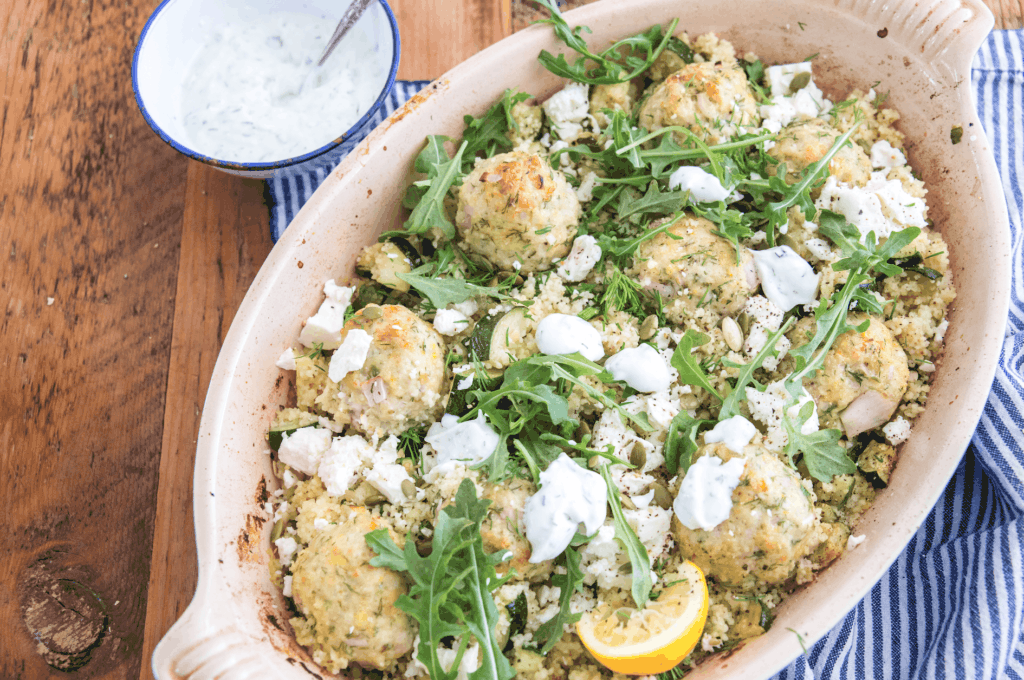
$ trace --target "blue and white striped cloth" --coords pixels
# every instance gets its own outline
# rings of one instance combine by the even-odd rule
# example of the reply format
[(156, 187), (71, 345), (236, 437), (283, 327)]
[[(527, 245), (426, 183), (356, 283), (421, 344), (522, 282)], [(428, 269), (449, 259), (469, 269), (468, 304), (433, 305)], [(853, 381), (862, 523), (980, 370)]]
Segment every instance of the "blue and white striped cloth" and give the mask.
[[(1024, 396), (1024, 258), (1022, 220), (1024, 205), (1021, 182), (1024, 177), (1024, 31), (995, 31), (979, 51), (972, 75), (981, 119), (994, 151), (1008, 205), (1013, 246), (1012, 297), (1006, 338), (993, 389), (969, 449), (937, 505), (887, 574), (843, 621), (777, 677), (782, 679), (839, 678), (935, 678), (1024, 680)], [(274, 179), (269, 186), (274, 241), (330, 169), (326, 169), (306, 176)], [(390, 112), (426, 83), (398, 82), (386, 112)], [(345, 144), (350, 148), (359, 141), (354, 138)]]

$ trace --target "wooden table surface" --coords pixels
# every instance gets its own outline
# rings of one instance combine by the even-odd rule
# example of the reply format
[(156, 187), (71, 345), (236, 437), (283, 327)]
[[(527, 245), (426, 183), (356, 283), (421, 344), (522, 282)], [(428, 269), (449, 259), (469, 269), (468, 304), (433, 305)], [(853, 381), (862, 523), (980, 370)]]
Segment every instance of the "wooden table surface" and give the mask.
[[(78, 1), (7, 0), (0, 5), (0, 52), (4, 63), (0, 123), (0, 307), (0, 497), (7, 513), (0, 551), (0, 678), (150, 678), (149, 659), (154, 645), (192, 599), (197, 573), (190, 506), (194, 447), (208, 381), (231, 318), (271, 246), (263, 182), (232, 177), (181, 157), (152, 133), (136, 107), (130, 82), (130, 64), (136, 39), (158, 0)], [(389, 0), (400, 24), (403, 55), (399, 78), (432, 78), (530, 21), (534, 11), (520, 0)], [(1021, 28), (1024, 0), (987, 0), (1001, 28)]]

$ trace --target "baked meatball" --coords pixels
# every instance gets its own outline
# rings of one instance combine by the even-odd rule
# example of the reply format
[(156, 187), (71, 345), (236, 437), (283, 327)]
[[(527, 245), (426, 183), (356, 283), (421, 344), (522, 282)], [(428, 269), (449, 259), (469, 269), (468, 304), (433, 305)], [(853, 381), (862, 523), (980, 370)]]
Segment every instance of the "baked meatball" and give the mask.
[[(638, 248), (628, 273), (636, 278), (645, 288), (660, 292), (666, 305), (666, 313), (671, 321), (682, 324), (685, 319), (694, 317), (700, 307), (719, 315), (732, 315), (740, 311), (757, 284), (752, 255), (744, 249), (738, 264), (736, 249), (731, 242), (712, 233), (718, 227), (710, 220), (687, 213), (667, 230), (644, 242)], [(656, 229), (660, 223), (654, 223), (651, 228)]]
[(553, 566), (552, 560), (536, 564), (530, 564), (531, 546), (525, 535), (523, 515), (526, 502), (535, 491), (533, 484), (526, 480), (514, 479), (507, 483), (498, 485), (487, 484), (482, 497), (492, 501), (488, 516), (481, 525), (481, 533), (486, 551), (510, 550), (513, 554), (510, 560), (497, 565), (498, 575), (504, 575), (510, 567), (514, 568), (519, 579), (530, 580), (545, 580), (550, 576)]
[(577, 230), (581, 207), (576, 195), (562, 173), (552, 168), (546, 160), (535, 154), (513, 151), (481, 161), (466, 178), (460, 190), (456, 220), (457, 227), (466, 247), (503, 270), (510, 271), (517, 267), (526, 273), (547, 270), (555, 260), (568, 254)]
[[(740, 132), (739, 127), (758, 124), (758, 115), (756, 102), (750, 90), (745, 72), (734, 66), (716, 66), (710, 63), (692, 63), (672, 74), (656, 87), (641, 108), (638, 124), (651, 131), (672, 126), (685, 126), (701, 139), (711, 144), (722, 143)], [(688, 145), (687, 135), (677, 132), (673, 135), (679, 145)]]
[[(792, 184), (797, 181), (804, 169), (822, 159), (840, 135), (838, 131), (820, 118), (811, 118), (791, 124), (779, 132), (774, 146), (768, 151), (769, 155), (786, 164), (786, 181)], [(872, 169), (870, 160), (862, 148), (856, 144), (848, 144), (838, 151), (829, 164), (829, 171), (838, 181), (862, 186), (868, 182)]]
[(710, 531), (689, 529), (673, 514), (673, 530), (681, 555), (697, 564), (708, 576), (729, 587), (750, 589), (762, 583), (772, 585), (784, 582), (794, 574), (799, 561), (814, 551), (821, 539), (820, 523), (810, 498), (803, 488), (799, 474), (758, 444), (749, 444), (741, 455), (734, 453), (722, 443), (702, 446), (695, 456), (714, 455), (725, 461), (738, 456), (746, 459), (745, 468), (732, 495), (733, 504), (729, 517)]
[(364, 507), (343, 506), (343, 511), (336, 524), (318, 532), (307, 546), (299, 552), (292, 569), (292, 585), (293, 599), (304, 619), (291, 619), (299, 643), (321, 653), (320, 663), (334, 673), (353, 664), (387, 670), (412, 649), (415, 636), (414, 626), (405, 613), (395, 606), (396, 600), (408, 591), (405, 579), (398, 573), (386, 568), (372, 566), (369, 561), (377, 555), (366, 543), (365, 534), (383, 527), (395, 538), (385, 519), (372, 517)]
[(342, 343), (352, 329), (361, 329), (371, 336), (370, 347), (362, 367), (345, 375), (338, 384), (327, 378), (316, 402), (319, 407), (334, 415), (334, 420), (340, 424), (349, 424), (363, 434), (382, 436), (400, 433), (413, 426), (430, 423), (437, 419), (443, 409), (442, 400), (446, 385), (445, 368), (446, 347), (442, 338), (431, 325), (403, 306), (397, 305), (369, 305), (358, 311), (346, 324), (342, 332)]
[[(825, 422), (837, 413), (846, 435), (850, 438), (885, 424), (897, 407), (908, 386), (909, 370), (906, 354), (889, 329), (881, 320), (861, 314), (852, 314), (848, 323), (857, 326), (869, 319), (869, 326), (862, 334), (853, 329), (841, 335), (825, 357), (823, 369), (804, 381), (805, 388), (814, 399), (819, 413)], [(798, 324), (790, 334), (794, 346), (802, 345), (813, 330), (813, 319), (807, 319)]]

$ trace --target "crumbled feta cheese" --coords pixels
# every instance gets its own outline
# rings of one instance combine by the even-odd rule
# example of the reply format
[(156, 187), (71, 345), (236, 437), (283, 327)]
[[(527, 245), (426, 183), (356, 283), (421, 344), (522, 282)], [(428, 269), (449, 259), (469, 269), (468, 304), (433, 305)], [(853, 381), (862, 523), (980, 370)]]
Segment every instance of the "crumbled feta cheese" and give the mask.
[(666, 552), (671, 542), (671, 527), (672, 511), (655, 506), (623, 511), (627, 522), (631, 525), (640, 541), (645, 547), (651, 560), (656, 560)]
[(467, 317), (472, 317), (479, 310), (478, 304), (473, 298), (460, 303), (452, 304), (453, 308), (460, 312)]
[(373, 447), (366, 440), (359, 436), (334, 437), (328, 450), (319, 464), (317, 472), (325, 486), (327, 494), (331, 496), (341, 496), (350, 489), (358, 476), (358, 472), (366, 460), (372, 456)]
[(552, 128), (563, 141), (570, 141), (576, 138), (582, 131), (582, 122), (589, 117), (589, 89), (586, 84), (578, 83), (569, 83), (566, 87), (553, 95), (542, 104), (543, 108)]
[(459, 380), (456, 386), (458, 390), (466, 390), (472, 387), (473, 382), (475, 374), (473, 371), (464, 377)]
[(584, 280), (600, 259), (602, 255), (602, 250), (593, 236), (583, 235), (575, 238), (572, 248), (569, 254), (559, 266), (556, 273), (563, 281), (572, 282), (579, 282)]
[(286, 567), (290, 565), (293, 557), (299, 547), (295, 539), (291, 537), (282, 537), (275, 540), (274, 543), (278, 551), (278, 555), (282, 566)]
[(744, 311), (758, 324), (773, 332), (778, 330), (784, 317), (784, 311), (767, 298), (759, 295), (749, 297), (744, 306)]
[(348, 373), (361, 369), (365, 361), (373, 338), (362, 329), (352, 329), (346, 335), (343, 343), (336, 349), (331, 358), (328, 370), (328, 377), (335, 382), (340, 382)]
[(651, 422), (656, 425), (662, 428), (668, 428), (673, 418), (679, 413), (681, 409), (678, 398), (674, 397), (672, 393), (667, 391), (657, 391), (647, 395), (644, 398), (646, 408), (644, 408)]
[(909, 438), (911, 431), (911, 424), (901, 416), (897, 416), (897, 418), (884, 426), (882, 430), (891, 445), (896, 446), (904, 442)]
[(468, 327), (469, 321), (468, 317), (460, 311), (453, 309), (443, 309), (437, 311), (433, 321), (433, 325), (436, 331), (442, 335), (449, 336), (454, 336), (464, 331)]
[(437, 453), (437, 465), (458, 461), (471, 465), (487, 460), (496, 449), (501, 438), (488, 423), (484, 411), (479, 411), (475, 420), (460, 422), (457, 416), (449, 414), (444, 415), (441, 420), (431, 425), (424, 439)]
[(729, 518), (733, 505), (732, 492), (738, 486), (745, 467), (745, 459), (737, 457), (725, 462), (713, 455), (703, 455), (690, 466), (682, 480), (677, 497), (672, 508), (682, 524), (691, 530), (702, 529), (708, 532)]
[(887, 140), (878, 140), (872, 146), (870, 152), (870, 161), (873, 168), (892, 168), (905, 165), (907, 161), (902, 151), (893, 147)]
[[(824, 96), (811, 77), (807, 84), (796, 92), (790, 92), (792, 81), (797, 74), (803, 73), (812, 74), (812, 65), (809, 61), (801, 63), (772, 66), (765, 70), (772, 96), (770, 102), (760, 107), (760, 112), (763, 119), (762, 129), (777, 133), (793, 121), (815, 117), (827, 112), (832, 108), (832, 104)], [(770, 148), (774, 143), (766, 143), (765, 148)]]
[(292, 348), (287, 348), (282, 354), (276, 362), (276, 366), (284, 370), (296, 370), (296, 364), (295, 362), (296, 356)]
[(914, 197), (908, 194), (899, 180), (887, 180), (884, 170), (871, 173), (871, 178), (863, 188), (840, 182), (833, 176), (828, 179), (815, 203), (816, 208), (831, 210), (841, 214), (864, 235), (873, 231), (878, 239), (886, 238), (893, 232), (908, 226), (924, 227), (928, 225), (925, 217), (926, 205), (924, 199)]
[(942, 343), (944, 339), (945, 334), (948, 329), (948, 319), (944, 319), (936, 328), (934, 336), (934, 341), (937, 343)]
[(863, 534), (858, 536), (850, 535), (847, 542), (847, 551), (852, 550), (858, 546), (866, 540), (866, 535)]
[(780, 246), (762, 251), (753, 251), (755, 267), (765, 296), (781, 309), (787, 311), (797, 305), (807, 304), (816, 299), (819, 276), (813, 269), (810, 264), (788, 246)]
[(834, 260), (836, 256), (830, 245), (826, 240), (818, 238), (812, 238), (806, 240), (804, 244), (811, 256), (820, 261), (827, 262)]
[[(418, 500), (415, 498), (409, 499), (401, 488), (404, 481), (413, 481), (403, 465), (396, 464), (375, 465), (371, 470), (364, 473), (365, 480), (376, 488), (391, 504), (398, 505), (411, 500)], [(417, 489), (415, 496), (426, 495), (423, 490)]]
[(300, 472), (309, 475), (315, 474), (320, 461), (331, 445), (331, 430), (313, 427), (305, 427), (295, 430), (292, 434), (284, 433), (278, 451), (278, 457), (281, 462)]
[[(795, 404), (786, 409), (790, 397), (784, 386), (784, 380), (778, 380), (767, 385), (765, 391), (761, 392), (751, 386), (746, 388), (747, 402), (752, 418), (765, 425), (767, 431), (764, 442), (765, 447), (772, 451), (780, 451), (790, 442), (783, 420), (785, 416), (795, 425), (798, 420), (801, 408), (807, 403), (815, 403), (805, 389)], [(818, 414), (815, 406), (810, 417), (803, 424), (800, 431), (805, 435), (814, 434), (819, 428)]]
[(592, 539), (580, 548), (581, 567), (584, 577), (584, 583), (588, 585), (596, 585), (603, 589), (618, 587), (629, 590), (631, 582), (631, 577), (621, 572), (620, 568), (628, 562), (628, 558), (615, 538), (615, 531), (614, 524), (610, 522), (601, 527)]
[(544, 317), (537, 326), (536, 335), (536, 343), (541, 353), (551, 355), (560, 355), (578, 352), (591, 361), (598, 361), (605, 355), (599, 331), (586, 321), (576, 316), (555, 313)]
[(299, 342), (308, 348), (318, 344), (324, 349), (334, 349), (338, 347), (341, 341), (341, 331), (344, 325), (345, 312), (349, 305), (355, 288), (338, 286), (333, 279), (327, 281), (324, 286), (325, 299), (316, 314), (308, 318), (299, 336)]
[(741, 454), (757, 432), (756, 427), (748, 420), (739, 414), (719, 422), (709, 431), (705, 432), (704, 437), (705, 443), (723, 442), (728, 449)]
[(524, 511), (524, 522), (527, 536), (532, 548), (530, 563), (537, 563), (552, 559), (561, 554), (570, 543), (581, 523), (587, 535), (596, 533), (606, 518), (607, 488), (601, 475), (581, 467), (562, 452), (540, 475), (541, 488), (527, 500)]
[(283, 596), (288, 597), (292, 597), (292, 582), (293, 578), (291, 574), (283, 576), (283, 583), (282, 592)]
[(697, 166), (681, 166), (669, 176), (669, 189), (676, 190), (689, 191), (691, 200), (695, 202), (709, 202), (724, 201), (730, 197), (731, 191), (723, 186), (718, 178), (714, 175)]
[(624, 349), (609, 358), (605, 364), (605, 368), (611, 373), (615, 380), (624, 382), (630, 387), (639, 392), (649, 393), (667, 390), (673, 381), (669, 365), (661, 354), (651, 346), (646, 344), (642, 344), (637, 347)]
[(285, 488), (291, 488), (298, 480), (295, 474), (289, 469), (285, 469), (282, 478), (283, 484)]
[(581, 181), (579, 186), (575, 190), (577, 198), (582, 204), (593, 200), (593, 190), (598, 182), (598, 176), (592, 171), (585, 174)]
[(313, 525), (315, 531), (321, 531), (325, 529), (331, 525), (331, 522), (324, 518), (319, 517), (314, 519)]

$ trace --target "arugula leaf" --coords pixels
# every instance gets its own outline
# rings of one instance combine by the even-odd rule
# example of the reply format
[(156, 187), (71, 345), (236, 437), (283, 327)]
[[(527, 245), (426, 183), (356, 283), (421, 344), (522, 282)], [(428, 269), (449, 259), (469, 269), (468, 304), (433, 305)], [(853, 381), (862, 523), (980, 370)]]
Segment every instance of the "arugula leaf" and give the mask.
[(672, 420), (666, 436), (664, 448), (665, 466), (669, 473), (673, 475), (677, 474), (680, 470), (685, 473), (691, 465), (693, 455), (699, 447), (696, 440), (700, 430), (709, 425), (714, 425), (717, 421), (691, 418), (685, 410), (681, 410)]
[(479, 119), (469, 115), (464, 116), (465, 129), (463, 135), (466, 148), (462, 158), (462, 174), (469, 173), (478, 154), (482, 152), (483, 157), (489, 158), (501, 151), (511, 149), (513, 145), (507, 135), (510, 130), (518, 130), (518, 125), (512, 116), (512, 108), (518, 103), (530, 99), (532, 95), (507, 88), (502, 97)]
[(630, 191), (624, 192), (620, 195), (617, 210), (620, 219), (628, 218), (635, 215), (641, 215), (651, 213), (662, 215), (675, 213), (683, 209), (689, 202), (690, 192), (677, 190), (662, 192), (657, 181), (652, 181), (644, 195), (638, 196)]
[(809, 435), (802, 434), (801, 429), (803, 425), (813, 414), (814, 404), (811, 400), (802, 406), (796, 423), (792, 422), (787, 413), (783, 420), (789, 439), (786, 450), (792, 464), (794, 457), (798, 452), (803, 454), (803, 458), (811, 475), (822, 482), (830, 482), (835, 475), (852, 474), (856, 469), (856, 465), (848, 456), (845, 448), (838, 444), (842, 434), (838, 429), (819, 430)]
[(537, 22), (550, 24), (561, 41), (578, 54), (573, 63), (569, 64), (564, 54), (554, 55), (543, 49), (538, 59), (547, 69), (559, 76), (583, 83), (594, 84), (613, 84), (625, 82), (636, 77), (649, 68), (666, 47), (679, 20), (674, 18), (664, 35), (659, 24), (639, 34), (619, 40), (599, 54), (591, 52), (582, 36), (583, 31), (591, 32), (589, 28), (581, 26), (573, 28), (569, 26), (552, 0), (536, 0), (551, 12), (551, 17)]
[(560, 588), (559, 605), (559, 611), (556, 615), (540, 626), (534, 635), (534, 640), (542, 644), (539, 653), (545, 656), (563, 636), (565, 625), (573, 625), (581, 618), (581, 614), (573, 614), (570, 609), (571, 596), (576, 592), (582, 592), (584, 575), (580, 567), (580, 557), (578, 551), (568, 546), (558, 560), (566, 568), (567, 574), (556, 574), (551, 577), (552, 585)]
[[(385, 528), (370, 532), (364, 537), (368, 545), (378, 555), (369, 561), (373, 565), (407, 573), (413, 581), (409, 593), (398, 598), (396, 606), (418, 622), (421, 641), (416, 658), (423, 663), (433, 680), (454, 680), (471, 635), (479, 643), (482, 655), (480, 668), (470, 677), (497, 680), (510, 680), (515, 674), (493, 635), (498, 618), (492, 592), (502, 586), (512, 574), (498, 577), (495, 567), (509, 557), (509, 551), (485, 552), (480, 530), (491, 502), (477, 497), (475, 488), (471, 480), (463, 480), (456, 494), (455, 502), (442, 510), (435, 525), (430, 556), (420, 557), (412, 536), (408, 537), (404, 550), (399, 550)], [(436, 650), (447, 636), (461, 638), (456, 658), (449, 669), (444, 669)]]
[(408, 205), (415, 200), (415, 205), (409, 218), (404, 225), (405, 230), (412, 234), (423, 234), (436, 227), (448, 240), (455, 239), (455, 228), (446, 216), (443, 204), (444, 199), (452, 185), (461, 181), (461, 159), (467, 145), (463, 141), (453, 158), (449, 158), (443, 146), (446, 137), (432, 135), (427, 138), (426, 146), (417, 157), (415, 164), (416, 171), (427, 174), (427, 180), (422, 184), (418, 182), (411, 187), (404, 202)]
[(511, 300), (511, 297), (501, 292), (499, 288), (477, 285), (458, 278), (425, 276), (421, 273), (433, 269), (428, 263), (408, 273), (395, 273), (399, 278), (407, 282), (422, 295), (429, 299), (432, 305), (438, 309), (445, 309), (450, 302), (456, 304), (478, 296), (487, 296), (501, 300)]
[(632, 568), (632, 583), (631, 592), (637, 608), (642, 609), (648, 602), (653, 585), (650, 575), (651, 567), (649, 556), (645, 548), (624, 516), (621, 504), (620, 493), (611, 476), (610, 463), (604, 462), (600, 465), (600, 472), (606, 483), (608, 494), (608, 501), (612, 511), (615, 530), (615, 537), (623, 547), (629, 557)]
[(700, 332), (690, 328), (685, 333), (678, 343), (671, 359), (671, 364), (679, 373), (679, 380), (681, 384), (696, 386), (706, 390), (720, 401), (723, 399), (711, 383), (709, 378), (692, 354), (695, 347), (703, 346), (710, 341), (710, 337)]

